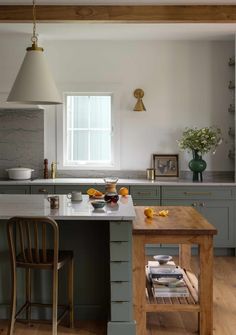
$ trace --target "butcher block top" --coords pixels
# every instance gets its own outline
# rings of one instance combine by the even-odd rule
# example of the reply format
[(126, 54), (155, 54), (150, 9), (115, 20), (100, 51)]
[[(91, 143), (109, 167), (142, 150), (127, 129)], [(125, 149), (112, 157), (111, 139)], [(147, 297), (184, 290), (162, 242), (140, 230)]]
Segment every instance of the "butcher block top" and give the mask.
[(214, 235), (218, 233), (214, 226), (209, 223), (197, 210), (191, 207), (183, 206), (156, 206), (152, 207), (157, 213), (166, 208), (169, 212), (168, 216), (164, 217), (160, 216), (155, 216), (151, 219), (145, 217), (144, 212), (145, 207), (141, 206), (135, 207), (136, 217), (133, 222), (133, 234), (147, 234), (170, 235), (207, 235), (205, 234)]

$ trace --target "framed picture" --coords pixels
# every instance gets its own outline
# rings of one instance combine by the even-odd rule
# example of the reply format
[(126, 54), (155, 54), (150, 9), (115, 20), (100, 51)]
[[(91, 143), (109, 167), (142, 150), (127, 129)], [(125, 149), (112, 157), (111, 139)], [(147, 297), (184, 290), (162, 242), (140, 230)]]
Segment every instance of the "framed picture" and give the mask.
[(155, 170), (155, 178), (158, 177), (179, 177), (179, 163), (178, 154), (153, 154), (153, 166)]

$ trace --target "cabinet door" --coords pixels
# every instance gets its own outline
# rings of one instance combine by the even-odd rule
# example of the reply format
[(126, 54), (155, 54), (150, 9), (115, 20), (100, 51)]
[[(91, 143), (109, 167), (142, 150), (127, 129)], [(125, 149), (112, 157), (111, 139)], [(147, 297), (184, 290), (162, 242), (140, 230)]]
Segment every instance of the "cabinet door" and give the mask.
[(199, 202), (195, 200), (186, 200), (184, 199), (180, 200), (177, 199), (173, 200), (162, 200), (161, 205), (164, 206), (191, 206), (193, 207), (200, 212)]
[(20, 186), (16, 185), (17, 186), (0, 186), (0, 194), (29, 194), (30, 192), (30, 188), (29, 186), (25, 186), (21, 185)]
[(163, 200), (162, 205), (165, 206), (193, 206), (197, 210), (218, 230), (218, 234), (214, 238), (214, 247), (235, 247), (235, 234), (234, 227), (235, 215), (234, 200), (173, 200)]
[(218, 234), (214, 238), (214, 247), (235, 247), (235, 227), (234, 229), (235, 223), (235, 201), (231, 200), (223, 201), (225, 200), (211, 200), (213, 201), (208, 200), (208, 201), (199, 201), (200, 210), (203, 216), (218, 230)]

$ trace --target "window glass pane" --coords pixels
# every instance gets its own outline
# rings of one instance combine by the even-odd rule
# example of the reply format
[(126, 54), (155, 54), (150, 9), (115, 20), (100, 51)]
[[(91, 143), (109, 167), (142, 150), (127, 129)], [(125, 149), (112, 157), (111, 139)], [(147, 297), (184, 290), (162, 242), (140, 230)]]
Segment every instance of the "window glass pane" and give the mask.
[(88, 128), (89, 122), (88, 112), (89, 114), (89, 97), (87, 96), (74, 96), (73, 99), (73, 108), (72, 106), (73, 114), (73, 128)]
[(73, 139), (72, 138), (73, 132), (69, 130), (67, 133), (67, 158), (69, 161), (73, 160), (73, 155), (72, 148), (73, 150), (72, 143)]
[(66, 99), (66, 105), (67, 121), (67, 128), (72, 128), (73, 126), (73, 97), (71, 96), (67, 96)]
[(90, 148), (91, 152), (91, 160), (96, 161), (110, 161), (111, 159), (111, 136), (109, 131), (91, 131), (91, 138), (90, 136), (91, 144)]
[(111, 125), (111, 96), (91, 96), (90, 99), (91, 120), (90, 124), (91, 128), (110, 129)]
[(89, 158), (88, 138), (88, 131), (79, 130), (75, 130), (74, 132), (73, 149), (73, 159), (74, 161), (83, 160), (87, 161)]

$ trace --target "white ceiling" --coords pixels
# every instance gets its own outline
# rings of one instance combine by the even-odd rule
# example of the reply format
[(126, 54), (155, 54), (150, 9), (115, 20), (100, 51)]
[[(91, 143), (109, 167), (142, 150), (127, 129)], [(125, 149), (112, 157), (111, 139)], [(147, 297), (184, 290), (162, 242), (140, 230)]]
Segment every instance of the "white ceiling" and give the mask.
[[(74, 23), (63, 23), (59, 24), (41, 23), (37, 23), (37, 30), (40, 39), (45, 40), (233, 40), (236, 33), (236, 24), (122, 24)], [(23, 35), (30, 35), (32, 31), (32, 23), (26, 23), (22, 24), (16, 23), (0, 23), (0, 33), (8, 36)]]
[[(84, 0), (67, 0), (69, 1), (63, 0), (36, 0), (37, 5), (38, 4), (73, 4), (84, 4), (88, 5), (97, 4), (104, 4), (108, 5), (111, 4), (118, 4), (116, 5), (125, 4), (146, 4), (144, 5), (153, 4), (167, 4), (165, 5), (172, 4), (236, 4), (236, 0), (181, 0), (166, 0), (168, 1), (162, 0), (92, 0), (88, 1)], [(4, 5), (15, 4), (19, 5), (22, 4), (31, 4), (33, 0), (4, 0), (0, 0), (0, 4), (6, 4)]]

